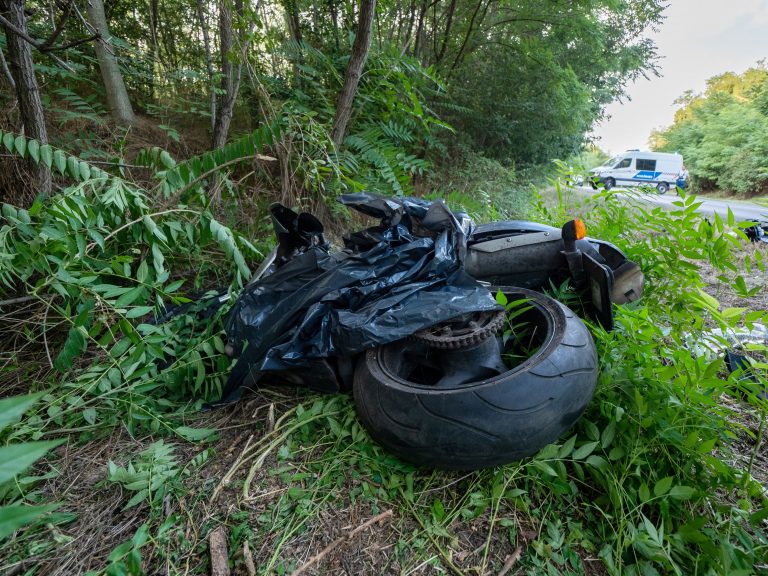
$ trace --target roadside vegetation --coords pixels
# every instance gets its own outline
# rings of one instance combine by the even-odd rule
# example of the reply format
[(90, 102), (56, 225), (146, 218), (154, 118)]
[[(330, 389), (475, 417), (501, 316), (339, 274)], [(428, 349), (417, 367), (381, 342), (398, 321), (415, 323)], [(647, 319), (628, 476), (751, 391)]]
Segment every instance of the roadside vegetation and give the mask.
[[(546, 202), (529, 183), (543, 174), (534, 164), (579, 154), (586, 165), (600, 152), (581, 152), (585, 132), (628, 79), (654, 70), (654, 48), (642, 35), (662, 17), (660, 1), (414, 3), (186, 3), (168, 0), (139, 5), (114, 3), (100, 16), (97, 2), (54, 4), (8, 0), (0, 11), (0, 51), (14, 65), (2, 69), (0, 279), (0, 572), (10, 574), (209, 574), (213, 548), (239, 573), (462, 574), (754, 574), (768, 566), (768, 462), (765, 457), (766, 346), (750, 345), (751, 370), (727, 373), (720, 349), (707, 351), (711, 330), (768, 324), (766, 309), (749, 305), (765, 288), (765, 251), (749, 248), (737, 222), (698, 217), (695, 197), (682, 195), (672, 211), (655, 210), (624, 196), (602, 193), (583, 206), (564, 184), (568, 165), (550, 162), (558, 200)], [(527, 461), (471, 473), (429, 471), (398, 460), (374, 443), (358, 422), (349, 395), (316, 395), (275, 381), (228, 408), (203, 413), (204, 402), (218, 399), (231, 364), (224, 352), (226, 304), (210, 316), (198, 313), (219, 289), (236, 296), (273, 243), (265, 206), (276, 200), (319, 214), (333, 235), (358, 223), (334, 201), (339, 193), (361, 190), (440, 197), (481, 221), (522, 216), (557, 225), (584, 212), (590, 234), (614, 242), (643, 267), (648, 282), (642, 301), (616, 310), (617, 328), (609, 334), (592, 325), (602, 371), (594, 401), (572, 432)], [(699, 272), (703, 269), (747, 304), (722, 306)], [(568, 286), (555, 286), (553, 295), (579, 310)], [(39, 108), (22, 103), (33, 80), (41, 97)], [(90, 37), (115, 35), (104, 54), (97, 52)], [(362, 70), (359, 84), (346, 82)]]
[(672, 126), (655, 132), (651, 137), (652, 148), (657, 151), (680, 152), (690, 173), (694, 189), (702, 191), (718, 190), (726, 193), (752, 196), (768, 194), (768, 71), (765, 61), (761, 62), (740, 75), (730, 72), (709, 78), (705, 92), (698, 95), (689, 90), (677, 100), (679, 107)]

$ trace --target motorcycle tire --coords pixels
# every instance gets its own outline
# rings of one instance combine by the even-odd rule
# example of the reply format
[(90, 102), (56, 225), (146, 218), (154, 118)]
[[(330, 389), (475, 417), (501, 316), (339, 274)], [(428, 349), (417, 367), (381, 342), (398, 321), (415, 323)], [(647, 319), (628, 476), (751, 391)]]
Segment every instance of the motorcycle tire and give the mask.
[(417, 344), (410, 340), (404, 340), (366, 351), (358, 360), (353, 383), (353, 392), (358, 416), (375, 441), (399, 457), (414, 464), (445, 469), (468, 470), (500, 465), (530, 456), (565, 433), (580, 417), (594, 394), (598, 372), (597, 356), (593, 340), (584, 323), (565, 305), (540, 293), (516, 287), (499, 287), (510, 301), (526, 297), (531, 308), (522, 316), (515, 319), (516, 324), (523, 318), (534, 325), (540, 341), (538, 349), (520, 364), (498, 376), (454, 386), (437, 386), (411, 381), (403, 361)]

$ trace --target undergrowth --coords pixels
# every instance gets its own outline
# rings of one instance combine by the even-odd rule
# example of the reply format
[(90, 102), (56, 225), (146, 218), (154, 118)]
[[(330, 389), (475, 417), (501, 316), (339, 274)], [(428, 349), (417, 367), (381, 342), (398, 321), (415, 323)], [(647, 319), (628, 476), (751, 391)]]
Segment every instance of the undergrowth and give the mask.
[[(227, 530), (231, 565), (243, 572), (289, 574), (342, 533), (389, 509), (393, 516), (355, 541), (356, 554), (347, 555), (342, 547), (322, 560), (318, 572), (483, 574), (510, 566), (524, 574), (752, 574), (765, 568), (768, 557), (766, 482), (754, 469), (761, 446), (766, 402), (741, 374), (727, 375), (719, 353), (696, 353), (694, 343), (709, 339), (712, 326), (727, 329), (768, 321), (765, 310), (723, 309), (704, 289), (697, 265), (710, 262), (747, 298), (751, 291), (737, 271), (749, 267), (765, 270), (762, 252), (746, 259), (740, 252), (745, 240), (736, 222), (706, 221), (696, 214), (696, 198), (682, 194), (673, 211), (656, 210), (611, 192), (600, 195), (590, 211), (589, 234), (617, 243), (646, 273), (646, 292), (641, 302), (616, 308), (616, 329), (609, 333), (591, 325), (600, 361), (599, 387), (585, 415), (567, 435), (523, 462), (464, 474), (425, 470), (395, 459), (374, 443), (357, 420), (350, 397), (268, 389), (227, 411), (199, 415), (201, 400), (218, 397), (230, 363), (224, 354), (220, 320), (227, 304), (209, 317), (184, 306), (195, 293), (224, 284), (235, 294), (262, 254), (246, 237), (219, 222), (211, 212), (203, 184), (223, 166), (270, 144), (278, 128), (270, 127), (216, 152), (178, 164), (163, 150), (146, 151), (144, 160), (157, 176), (153, 194), (79, 160), (16, 138), (6, 147), (81, 181), (66, 191), (23, 210), (5, 204), (0, 232), (0, 275), (6, 294), (23, 294), (0, 304), (11, 336), (3, 341), (2, 390), (7, 397), (0, 406), (0, 539), (0, 568), (26, 574), (87, 571), (111, 574), (208, 573), (207, 534), (220, 525)], [(553, 225), (563, 224), (570, 207), (539, 204), (529, 209)], [(758, 415), (759, 431), (740, 425), (736, 408)], [(106, 544), (84, 552), (89, 531), (102, 533)], [(94, 524), (83, 502), (109, 510)], [(737, 442), (747, 438), (752, 449), (747, 459), (736, 457)], [(755, 360), (752, 371), (764, 386), (766, 365)], [(33, 362), (50, 368), (36, 371), (21, 360), (28, 349)], [(96, 476), (83, 488), (78, 483), (85, 469)], [(24, 319), (12, 312), (18, 304), (27, 306)], [(470, 211), (484, 203), (465, 198)], [(757, 360), (764, 347), (751, 350)]]

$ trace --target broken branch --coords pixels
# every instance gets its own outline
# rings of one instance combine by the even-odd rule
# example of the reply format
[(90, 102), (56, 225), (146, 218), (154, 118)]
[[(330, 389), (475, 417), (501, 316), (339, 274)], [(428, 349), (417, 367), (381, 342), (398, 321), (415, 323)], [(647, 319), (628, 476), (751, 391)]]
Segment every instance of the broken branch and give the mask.
[(211, 576), (230, 576), (228, 561), (227, 538), (226, 529), (220, 525), (209, 534), (209, 547), (211, 562)]
[(329, 554), (332, 550), (353, 539), (355, 536), (369, 527), (392, 516), (392, 510), (390, 509), (370, 519), (353, 530), (335, 540), (320, 552), (311, 558), (303, 565), (294, 571), (290, 576), (298, 576), (314, 565), (318, 563)]
[(508, 557), (506, 561), (498, 575), (499, 576), (506, 576), (511, 570), (521, 556), (522, 550), (522, 546), (517, 546), (513, 553)]

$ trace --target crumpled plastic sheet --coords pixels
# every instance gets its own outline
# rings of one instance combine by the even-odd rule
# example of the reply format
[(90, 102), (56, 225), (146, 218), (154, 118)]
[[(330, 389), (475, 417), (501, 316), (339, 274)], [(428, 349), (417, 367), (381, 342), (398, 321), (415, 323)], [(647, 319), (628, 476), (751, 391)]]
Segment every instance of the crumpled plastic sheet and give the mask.
[(346, 236), (346, 250), (331, 253), (327, 246), (311, 246), (280, 267), (272, 274), (246, 287), (236, 302), (227, 321), (226, 330), (235, 350), (242, 351), (222, 395), (222, 403), (239, 399), (243, 381), (248, 375), (310, 367), (315, 359), (346, 357), (405, 338), (420, 330), (463, 314), (500, 308), (488, 290), (463, 270), (466, 241), (472, 230), (471, 220), (462, 213), (453, 214), (441, 201), (374, 196), (367, 193), (341, 196), (341, 201), (349, 207), (381, 220), (381, 224)]

